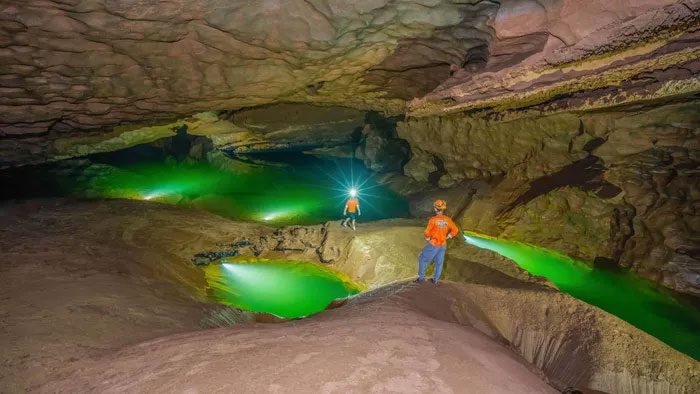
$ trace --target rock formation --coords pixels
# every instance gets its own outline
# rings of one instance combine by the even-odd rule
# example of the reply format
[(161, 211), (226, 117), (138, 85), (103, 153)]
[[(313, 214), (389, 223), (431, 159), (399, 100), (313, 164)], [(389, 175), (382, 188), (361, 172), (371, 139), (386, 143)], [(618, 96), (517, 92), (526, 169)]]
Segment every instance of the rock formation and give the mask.
[[(142, 201), (75, 201), (50, 199), (3, 205), (0, 246), (0, 294), (2, 361), (0, 386), (11, 391), (62, 392), (190, 388), (206, 391), (236, 389), (259, 391), (276, 384), (290, 387), (386, 388), (427, 383), (426, 367), (442, 386), (456, 390), (475, 387), (492, 393), (505, 390), (545, 392), (570, 388), (608, 392), (667, 391), (688, 392), (699, 383), (700, 364), (612, 315), (550, 288), (518, 280), (479, 263), (449, 256), (448, 280), (440, 287), (408, 285), (400, 279), (413, 276), (421, 227), (410, 221), (391, 220), (364, 225), (356, 237), (335, 222), (323, 226), (274, 228), (230, 221), (209, 213)], [(270, 257), (326, 259), (331, 266), (371, 285), (372, 290), (338, 308), (301, 321), (254, 324), (250, 316), (206, 304), (204, 273), (189, 261), (198, 251), (226, 248), (239, 239), (249, 239), (254, 245), (240, 252)], [(202, 331), (212, 324), (223, 328)]]
[[(694, 0), (597, 1), (583, 8), (574, 0), (544, 2), (521, 0), (456, 2), (445, 0), (422, 2), (387, 0), (348, 3), (328, 0), (243, 3), (212, 0), (156, 2), (100, 1), (67, 2), (30, 0), (0, 2), (0, 90), (0, 150), (2, 167), (66, 156), (66, 144), (84, 146), (71, 156), (93, 152), (88, 146), (110, 140), (102, 149), (116, 149), (168, 134), (158, 126), (210, 111), (229, 111), (282, 102), (301, 102), (376, 110), (393, 115), (403, 113), (409, 99), (408, 113), (413, 116), (496, 109), (504, 117), (508, 110), (557, 111), (568, 108), (592, 109), (653, 99), (688, 96), (698, 92), (697, 33), (699, 2)], [(229, 126), (210, 119), (198, 133), (217, 134)]]
[(618, 1), (595, 1), (584, 7), (575, 0), (563, 0), (543, 4), (534, 0), (515, 0), (503, 3), (492, 22), (496, 37), (490, 44), (490, 55), (482, 67), (459, 70), (432, 92), (410, 104), (408, 113), (417, 116), (481, 110), (502, 117), (509, 115), (509, 110), (520, 110), (553, 112), (570, 109), (588, 110), (663, 98), (690, 96), (698, 92), (698, 24), (700, 20), (700, 3), (696, 0), (672, 0), (628, 2)]
[[(700, 0), (260, 0), (0, 0), (0, 169), (86, 156), (151, 142), (181, 160), (208, 159), (214, 166), (232, 166), (223, 154), (294, 150), (359, 158), (395, 190), (407, 195), (414, 217), (428, 216), (434, 198), (448, 198), (450, 211), (462, 228), (546, 246), (593, 264), (619, 265), (677, 291), (700, 296), (700, 181)], [(577, 389), (610, 392), (689, 392), (700, 385), (699, 364), (615, 317), (553, 289), (544, 278), (533, 277), (508, 260), (485, 251), (450, 251), (444, 276), (455, 282), (427, 290), (401, 282), (414, 275), (422, 221), (404, 219), (367, 224), (354, 234), (334, 224), (279, 229), (231, 222), (213, 215), (144, 202), (39, 200), (0, 205), (0, 339), (3, 351), (0, 384), (11, 391), (143, 391), (156, 389), (277, 391), (309, 389), (332, 391), (451, 390), (534, 392)], [(342, 307), (314, 319), (263, 327), (251, 325), (251, 314), (208, 306), (203, 275), (189, 260), (198, 252), (243, 239), (252, 243), (240, 252), (253, 256), (296, 258), (328, 264), (373, 289)], [(110, 171), (104, 166), (66, 161), (56, 171)], [(239, 330), (192, 332), (202, 326), (247, 323)], [(244, 377), (246, 373), (270, 375), (264, 384)], [(231, 365), (239, 375), (231, 386)], [(311, 346), (321, 352), (302, 353)]]
[(2, 154), (4, 163), (14, 164), (54, 156), (54, 142), (82, 130), (97, 129), (90, 135), (107, 132), (116, 124), (173, 120), (205, 111), (238, 109), (279, 102), (308, 102), (380, 110), (396, 114), (402, 112), (405, 100), (428, 92), (448, 76), (451, 64), (460, 63), (470, 49), (486, 45), (492, 34), (487, 23), (498, 7), (491, 1), (457, 3), (450, 1), (415, 2), (390, 0), (353, 2), (318, 0), (239, 2), (211, 0), (156, 2), (124, 1), (95, 1), (72, 2), (35, 0), (23, 2), (3, 1), (0, 5), (0, 65)]
[[(444, 170), (439, 182), (443, 187), (466, 181), (481, 180), (495, 185), (474, 195), (460, 219), (463, 227), (554, 248), (589, 262), (613, 262), (632, 269), (671, 288), (694, 294), (700, 294), (700, 264), (697, 234), (700, 227), (693, 206), (697, 204), (698, 132), (700, 128), (700, 102), (690, 102), (653, 107), (622, 108), (614, 111), (582, 113), (570, 112), (509, 120), (493, 120), (457, 115), (413, 119), (398, 124), (399, 135), (411, 143), (414, 161), (439, 160)], [(409, 163), (403, 171), (418, 180), (425, 179), (431, 169)]]

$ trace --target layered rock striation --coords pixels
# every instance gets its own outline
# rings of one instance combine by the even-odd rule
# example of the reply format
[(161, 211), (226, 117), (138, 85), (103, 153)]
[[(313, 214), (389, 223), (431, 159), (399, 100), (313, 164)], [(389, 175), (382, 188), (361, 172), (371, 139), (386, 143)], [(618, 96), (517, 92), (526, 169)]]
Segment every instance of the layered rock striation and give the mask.
[(493, 33), (487, 23), (499, 7), (492, 1), (454, 2), (446, 0), (423, 2), (392, 0), (349, 2), (332, 0), (239, 2), (215, 0), (179, 1), (88, 1), (74, 2), (33, 0), (20, 2), (0, 1), (0, 131), (3, 157), (18, 149), (9, 164), (25, 162), (35, 156), (51, 156), (54, 140), (79, 130), (96, 129), (105, 132), (117, 124), (172, 120), (204, 111), (237, 109), (279, 102), (307, 102), (342, 105), (397, 114), (403, 111), (405, 100), (427, 93), (448, 76), (451, 64), (461, 62), (471, 48), (485, 46)]
[(698, 47), (700, 40), (700, 2), (696, 0), (669, 0), (628, 2), (620, 1), (593, 1), (582, 7), (580, 1), (566, 0), (545, 3), (532, 0), (505, 1), (493, 21), (495, 36), (489, 47), (490, 55), (481, 68), (462, 68), (429, 94), (410, 103), (408, 113), (414, 116), (460, 112), (474, 112), (495, 117), (518, 116), (523, 109), (536, 113), (561, 111), (570, 109), (589, 110), (654, 100), (693, 96), (700, 90), (700, 53)]
[(629, 107), (607, 112), (562, 113), (504, 121), (482, 119), (461, 115), (412, 119), (398, 125), (399, 134), (410, 143), (414, 156), (403, 171), (418, 180), (426, 179), (435, 168), (420, 163), (440, 162), (444, 171), (437, 182), (439, 186), (461, 188), (478, 181), (492, 186), (473, 188), (467, 208), (458, 213), (460, 224), (465, 228), (546, 246), (590, 262), (611, 263), (630, 268), (673, 289), (694, 294), (700, 294), (700, 260), (697, 234), (700, 228), (695, 211), (698, 199), (698, 147), (700, 124), (700, 102), (689, 102), (656, 107)]

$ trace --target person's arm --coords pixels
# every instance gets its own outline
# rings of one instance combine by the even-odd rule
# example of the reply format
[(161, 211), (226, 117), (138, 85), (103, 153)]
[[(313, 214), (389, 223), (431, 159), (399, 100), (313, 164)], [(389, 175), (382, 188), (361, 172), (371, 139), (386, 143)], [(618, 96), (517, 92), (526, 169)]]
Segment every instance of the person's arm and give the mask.
[(449, 224), (450, 233), (449, 234), (448, 239), (452, 238), (456, 236), (458, 232), (458, 228), (454, 222), (450, 219)]
[(347, 212), (348, 206), (347, 201), (344, 207), (343, 214), (343, 216), (347, 216)]
[(433, 233), (435, 225), (434, 226), (434, 221), (431, 219), (428, 224), (425, 230), (424, 229), (424, 234), (426, 241), (429, 241)]
[(358, 201), (357, 206), (357, 210), (358, 216), (362, 216), (361, 215), (360, 205)]

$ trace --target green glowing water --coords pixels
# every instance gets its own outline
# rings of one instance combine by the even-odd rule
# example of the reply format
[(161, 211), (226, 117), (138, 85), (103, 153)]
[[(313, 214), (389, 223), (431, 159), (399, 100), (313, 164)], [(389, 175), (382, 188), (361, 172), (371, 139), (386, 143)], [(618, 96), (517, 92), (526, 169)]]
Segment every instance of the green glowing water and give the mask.
[(629, 273), (590, 267), (583, 263), (553, 252), (521, 243), (492, 238), (465, 231), (465, 241), (475, 246), (493, 251), (513, 260), (521, 267), (533, 275), (544, 276), (550, 280), (562, 291), (615, 315), (666, 343), (672, 347), (700, 361), (700, 310), (688, 300)]
[(348, 191), (351, 186), (358, 186), (362, 213), (359, 221), (408, 216), (408, 204), (402, 197), (376, 182), (374, 174), (365, 168), (360, 161), (347, 159), (321, 159), (306, 155), (274, 155), (284, 160), (263, 165), (230, 159), (220, 154), (216, 161), (178, 162), (173, 160), (151, 159), (116, 162), (100, 162), (93, 158), (91, 165), (80, 169), (45, 168), (30, 174), (25, 173), (14, 176), (21, 182), (28, 180), (36, 182), (34, 186), (22, 184), (5, 189), (26, 193), (8, 198), (24, 198), (53, 195), (68, 195), (90, 198), (118, 198), (148, 200), (203, 209), (237, 220), (269, 223), (277, 225), (294, 224), (314, 224), (341, 218)]
[(204, 269), (212, 298), (223, 304), (250, 311), (270, 313), (283, 318), (296, 318), (308, 316), (324, 310), (333, 300), (350, 296), (359, 292), (360, 288), (343, 275), (311, 263), (295, 261), (267, 260), (255, 260), (257, 261), (229, 262), (218, 265), (211, 265)]

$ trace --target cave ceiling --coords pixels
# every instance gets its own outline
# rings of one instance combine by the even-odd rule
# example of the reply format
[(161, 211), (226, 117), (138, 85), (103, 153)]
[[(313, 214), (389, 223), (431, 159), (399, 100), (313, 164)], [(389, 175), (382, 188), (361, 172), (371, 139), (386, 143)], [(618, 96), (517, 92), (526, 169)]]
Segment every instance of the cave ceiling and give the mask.
[(0, 0), (0, 165), (4, 166), (60, 156), (61, 139), (100, 135), (114, 138), (138, 126), (164, 124), (205, 112), (227, 111), (281, 103), (302, 103), (421, 116), (470, 111), (591, 109), (643, 100), (697, 95), (700, 91), (699, 0), (592, 0), (584, 8), (577, 0), (297, 0), (230, 1), (217, 0)]

